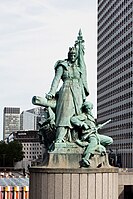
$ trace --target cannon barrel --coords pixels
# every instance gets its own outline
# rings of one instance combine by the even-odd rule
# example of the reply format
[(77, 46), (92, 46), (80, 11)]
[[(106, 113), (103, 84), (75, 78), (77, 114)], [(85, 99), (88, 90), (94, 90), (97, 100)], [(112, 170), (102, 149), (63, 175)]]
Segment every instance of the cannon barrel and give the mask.
[(33, 96), (32, 101), (33, 104), (36, 105), (37, 105), (45, 107), (52, 107), (50, 108), (55, 109), (56, 104), (56, 100), (54, 99), (48, 100), (45, 98), (37, 96)]

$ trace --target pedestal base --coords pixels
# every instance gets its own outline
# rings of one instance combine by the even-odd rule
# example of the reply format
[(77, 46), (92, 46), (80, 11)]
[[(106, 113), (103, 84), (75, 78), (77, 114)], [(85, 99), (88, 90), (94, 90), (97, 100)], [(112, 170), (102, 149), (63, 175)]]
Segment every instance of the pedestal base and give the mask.
[[(79, 147), (74, 143), (56, 143), (54, 151), (48, 153), (49, 158), (47, 160), (47, 166), (39, 166), (30, 168), (30, 199), (109, 199), (107, 198), (114, 199), (118, 199), (118, 169), (113, 167), (107, 168), (109, 166), (108, 161), (108, 157), (106, 156), (95, 155), (91, 158), (90, 163), (91, 163), (89, 168), (79, 168), (81, 159), (82, 159), (83, 148)], [(104, 168), (97, 168), (101, 163), (101, 167), (106, 167)], [(92, 169), (93, 166), (97, 169)]]
[(47, 167), (52, 168), (79, 168), (79, 163), (82, 157), (83, 150), (80, 146), (79, 148), (75, 143), (55, 143), (55, 147), (54, 151), (50, 152), (49, 153), (49, 158), (48, 162)]
[(73, 169), (69, 168), (65, 169), (40, 167), (31, 167), (30, 170), (30, 199), (118, 199), (118, 169), (116, 168), (110, 168), (84, 169), (81, 168), (77, 169)]
[[(80, 163), (82, 159), (82, 156), (84, 149), (78, 146), (74, 143), (55, 143), (55, 147), (54, 151), (50, 152), (47, 154), (47, 158), (43, 164), (42, 165), (47, 167), (50, 168), (77, 168), (81, 167), (81, 165)], [(108, 160), (108, 155), (106, 154), (103, 156), (102, 156), (98, 153), (97, 153), (92, 156), (90, 160), (90, 164), (89, 168), (109, 167), (110, 167)]]
[(90, 162), (90, 167), (88, 168), (99, 168), (103, 167), (106, 168), (111, 167), (109, 164), (108, 158), (108, 154), (106, 152), (106, 154), (102, 156), (99, 154), (95, 154), (93, 155), (95, 156), (91, 157)]

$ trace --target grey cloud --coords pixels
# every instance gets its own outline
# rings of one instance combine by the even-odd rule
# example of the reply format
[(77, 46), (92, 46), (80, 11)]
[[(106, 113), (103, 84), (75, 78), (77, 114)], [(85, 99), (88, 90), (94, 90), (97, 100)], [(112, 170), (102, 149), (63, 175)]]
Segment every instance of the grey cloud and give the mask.
[(31, 6), (27, 6), (26, 8), (26, 12), (31, 15), (39, 15), (44, 14), (47, 10), (48, 9), (44, 7), (39, 5), (35, 5), (33, 6), (32, 4)]
[(95, 5), (96, 4), (96, 0), (78, 0), (79, 1), (75, 0), (49, 0), (49, 4), (50, 2), (51, 6), (55, 6), (57, 9), (62, 8), (63, 10), (66, 9), (78, 9), (82, 10), (83, 9), (88, 9), (86, 10), (94, 8), (95, 10), (94, 3), (94, 2), (92, 4), (92, 1), (95, 1)]
[(40, 16), (42, 12), (44, 15), (45, 11), (45, 7), (43, 7), (37, 3), (31, 4), (30, 6), (30, 3), (25, 3), (28, 1), (23, 1), (23, 5), (21, 0), (20, 3), (17, 2), (13, 0), (8, 4), (7, 2), (9, 1), (5, 0), (4, 2), (0, 2), (0, 25), (1, 23), (0, 30), (0, 35), (11, 33), (18, 31), (27, 30), (39, 27), (42, 27), (44, 24), (44, 22), (33, 16)]

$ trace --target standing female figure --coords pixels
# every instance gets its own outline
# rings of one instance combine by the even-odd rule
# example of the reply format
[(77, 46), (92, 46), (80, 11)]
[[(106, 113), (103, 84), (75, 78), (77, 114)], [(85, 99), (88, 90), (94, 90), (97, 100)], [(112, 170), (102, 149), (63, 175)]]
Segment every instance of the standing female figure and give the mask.
[[(82, 71), (77, 61), (77, 56), (76, 47), (71, 47), (73, 48), (69, 48), (68, 57), (68, 59), (62, 60), (57, 61), (55, 65), (55, 76), (52, 82), (52, 84), (49, 93), (45, 97), (49, 100), (53, 98), (57, 95), (57, 100), (55, 112), (55, 116), (56, 134), (56, 142), (62, 142), (64, 141), (64, 137), (70, 138), (71, 136), (71, 132), (72, 126), (70, 120), (72, 116), (80, 114), (82, 105), (85, 100), (87, 95), (89, 94), (86, 81), (82, 76)], [(60, 81), (61, 80), (64, 82), (58, 92), (57, 91)]]

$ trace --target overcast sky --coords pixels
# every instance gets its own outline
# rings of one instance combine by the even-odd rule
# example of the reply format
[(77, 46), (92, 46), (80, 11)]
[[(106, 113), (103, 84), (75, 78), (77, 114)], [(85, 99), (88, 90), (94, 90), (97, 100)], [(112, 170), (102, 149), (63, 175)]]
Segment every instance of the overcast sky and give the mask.
[(54, 74), (54, 65), (57, 60), (67, 58), (67, 55), (69, 47), (73, 46), (77, 37), (79, 29), (81, 28), (85, 42), (85, 60), (87, 67), (88, 85), (90, 92), (88, 99), (94, 103), (94, 114), (96, 117), (96, 68), (97, 60), (96, 56), (97, 34), (97, 0), (27, 0), (0, 0), (0, 70), (0, 126), (0, 140), (3, 136), (3, 111), (4, 107), (20, 107), (22, 111), (36, 107), (31, 102), (32, 97), (36, 95), (44, 97), (46, 92), (48, 93)]

